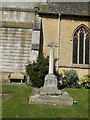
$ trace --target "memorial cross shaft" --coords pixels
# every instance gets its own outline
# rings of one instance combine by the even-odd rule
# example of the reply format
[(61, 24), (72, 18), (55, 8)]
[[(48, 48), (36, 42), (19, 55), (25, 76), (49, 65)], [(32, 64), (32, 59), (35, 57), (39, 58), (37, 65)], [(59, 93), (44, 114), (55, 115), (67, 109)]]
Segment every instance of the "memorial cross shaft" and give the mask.
[(53, 41), (52, 43), (47, 46), (50, 47), (50, 51), (49, 62), (49, 74), (54, 74), (54, 51), (55, 47), (57, 47)]

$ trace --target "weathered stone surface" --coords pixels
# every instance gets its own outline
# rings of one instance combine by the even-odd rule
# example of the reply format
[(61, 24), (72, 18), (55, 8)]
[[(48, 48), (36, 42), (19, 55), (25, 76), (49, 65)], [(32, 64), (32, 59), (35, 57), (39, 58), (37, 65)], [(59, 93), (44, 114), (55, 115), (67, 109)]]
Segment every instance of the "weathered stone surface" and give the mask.
[[(23, 8), (19, 7), (21, 8), (15, 7), (16, 8), (11, 7), (7, 7), (0, 9), (0, 13), (2, 13), (2, 17), (1, 18), (2, 24), (0, 26), (1, 26), (0, 31), (0, 38), (1, 36), (0, 45), (0, 62), (2, 63), (1, 66), (0, 72), (14, 72), (19, 71), (23, 73), (25, 73), (25, 65), (27, 65), (29, 60), (31, 61), (29, 62), (33, 62), (34, 59), (35, 61), (38, 56), (40, 35), (40, 33), (41, 19), (37, 13), (36, 15), (36, 8), (38, 7), (37, 4), (35, 4), (31, 3), (33, 7), (28, 8), (30, 9)], [(38, 46), (33, 50), (31, 50), (32, 45), (35, 44), (33, 45), (37, 44), (38, 41)], [(33, 8), (36, 7), (35, 9)], [(3, 64), (2, 62), (3, 60)], [(3, 77), (2, 78), (3, 80)]]
[(58, 90), (57, 85), (57, 77), (53, 74), (47, 74), (45, 77), (44, 85), (41, 89), (40, 94), (45, 95), (58, 95), (62, 94), (60, 90)]
[(59, 90), (53, 87), (49, 88), (51, 87), (45, 87), (47, 88), (42, 88), (40, 94), (43, 95), (61, 95), (62, 94), (61, 90)]
[(12, 79), (22, 79), (20, 80), (24, 79), (24, 75), (19, 72), (15, 72), (11, 74), (9, 78)]
[(5, 71), (8, 72), (6, 71), (14, 72), (16, 71), (25, 72), (25, 66), (30, 58), (31, 37), (32, 31), (31, 29), (22, 29), (18, 28), (20, 29), (16, 28), (18, 29), (14, 28), (1, 28), (0, 31), (0, 35), (1, 39), (0, 43), (3, 43), (1, 44), (0, 44), (0, 48), (2, 45), (2, 51), (1, 49), (0, 53), (2, 56), (1, 58), (0, 56), (0, 60), (4, 61), (3, 62), (1, 66), (2, 66), (2, 70), (0, 71), (5, 72)]
[(48, 74), (45, 76), (44, 87), (45, 88), (49, 88), (47, 87), (53, 88), (57, 90), (57, 77), (53, 74)]
[(73, 104), (73, 100), (71, 96), (66, 92), (60, 92), (63, 94), (55, 95), (44, 95), (40, 94), (41, 90), (39, 89), (35, 90), (33, 90), (32, 94), (29, 98), (29, 104), (42, 104), (55, 105), (60, 105), (58, 106), (67, 105), (72, 105)]

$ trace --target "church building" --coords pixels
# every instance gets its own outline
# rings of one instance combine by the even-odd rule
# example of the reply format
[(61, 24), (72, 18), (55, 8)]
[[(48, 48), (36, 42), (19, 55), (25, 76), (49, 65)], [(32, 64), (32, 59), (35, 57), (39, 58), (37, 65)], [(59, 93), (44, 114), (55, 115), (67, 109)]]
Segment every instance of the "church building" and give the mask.
[(56, 67), (59, 73), (64, 73), (65, 70), (73, 69), (77, 71), (77, 72), (80, 78), (81, 77), (85, 75), (90, 74), (90, 13), (89, 15), (90, 11), (89, 3), (87, 2), (49, 2), (43, 3), (39, 2), (35, 3), (30, 2), (29, 4), (24, 7), (17, 5), (15, 6), (9, 5), (5, 6), (4, 4), (0, 10), (0, 17), (2, 22), (0, 30), (0, 64), (1, 62), (0, 71), (0, 77), (4, 80), (8, 79), (8, 75), (11, 73), (18, 71), (25, 74), (25, 67), (28, 63), (28, 61), (32, 62), (36, 60), (40, 52), (43, 52), (45, 56), (49, 56), (49, 54), (50, 48), (47, 46), (53, 42), (56, 46), (54, 52), (54, 56), (56, 60)]
[(45, 6), (43, 6), (41, 7), (41, 11), (39, 12), (40, 16), (42, 19), (42, 28), (43, 47), (43, 51), (46, 56), (49, 52), (48, 43), (49, 45), (52, 41), (53, 42), (58, 46), (55, 49), (55, 59), (57, 60), (56, 64), (57, 70), (60, 72), (58, 73), (62, 73), (66, 70), (72, 69), (76, 70), (79, 76), (80, 77), (90, 74), (90, 13), (89, 9), (90, 11), (89, 3), (83, 3), (85, 2), (79, 3), (75, 3), (71, 2), (67, 3), (57, 2), (52, 2), (54, 3), (49, 3)]

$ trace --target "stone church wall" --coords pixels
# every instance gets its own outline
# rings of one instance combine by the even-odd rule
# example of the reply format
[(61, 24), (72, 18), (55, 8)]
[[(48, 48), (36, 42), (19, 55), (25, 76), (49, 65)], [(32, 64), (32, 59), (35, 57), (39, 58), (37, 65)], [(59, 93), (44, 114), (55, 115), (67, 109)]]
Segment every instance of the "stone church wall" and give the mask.
[[(27, 61), (33, 62), (34, 59), (35, 61), (37, 57), (39, 52), (39, 48), (40, 32), (40, 24), (41, 20), (38, 14), (36, 14), (34, 8), (33, 9), (9, 8), (3, 8), (0, 12), (0, 16), (2, 16), (0, 19), (2, 22), (0, 30), (0, 64), (1, 62), (0, 71), (0, 79), (1, 77), (3, 81), (8, 80), (8, 77), (9, 73), (15, 72), (18, 71), (22, 73), (25, 73), (25, 65), (29, 62)], [(35, 48), (36, 46), (37, 48), (37, 49)]]
[[(3, 72), (7, 71), (12, 72), (19, 70), (17, 71), (26, 72), (24, 71), (25, 69), (25, 64), (27, 64), (27, 62), (30, 58), (30, 50), (31, 46), (32, 30), (30, 29), (24, 29), (16, 28), (18, 29), (14, 28), (1, 28), (0, 31), (1, 29), (0, 34), (1, 33), (0, 36), (2, 44), (2, 70)], [(2, 31), (2, 34), (1, 32)]]
[[(48, 44), (52, 43), (53, 41), (57, 46), (58, 44), (58, 19), (48, 18), (42, 18), (42, 22), (43, 36), (43, 49), (45, 56), (49, 55), (49, 51), (50, 47), (49, 49)], [(56, 46), (55, 51), (54, 55), (56, 59), (58, 56), (57, 57), (57, 52), (58, 48)]]
[(74, 31), (79, 25), (83, 24), (87, 26), (89, 29), (90, 25), (89, 27), (90, 22), (86, 21), (74, 20), (70, 20), (62, 19), (60, 22), (60, 48), (59, 59), (60, 57), (59, 62), (59, 72), (62, 72), (62, 74), (65, 70), (70, 69), (75, 69), (80, 77), (84, 75), (89, 74), (90, 74), (90, 73), (89, 73), (90, 65), (85, 65), (83, 64), (81, 65), (77, 64), (79, 65), (74, 65), (72, 62), (73, 54), (72, 56), (73, 50), (73, 35)]
[(42, 22), (43, 36), (43, 49), (45, 56), (49, 55), (49, 49), (47, 45), (52, 42), (54, 42), (58, 45), (59, 38), (58, 34), (59, 30), (58, 29), (58, 25), (61, 25), (59, 26), (60, 30), (60, 50), (57, 46), (57, 48), (55, 48), (55, 58), (57, 59), (58, 63), (57, 65), (56, 63), (56, 65), (58, 69), (59, 73), (63, 73), (64, 71), (68, 69), (72, 69), (72, 68), (76, 70), (78, 72), (79, 76), (83, 76), (84, 75), (89, 74), (90, 65), (78, 65), (74, 66), (72, 63), (72, 59), (73, 43), (73, 33), (76, 28), (81, 24), (85, 24), (88, 28), (90, 23), (90, 22), (86, 21), (78, 20), (61, 19), (60, 22), (60, 24), (58, 24), (58, 19), (50, 18), (42, 18)]
[(73, 42), (73, 35), (74, 31), (79, 25), (83, 24), (87, 26), (88, 28), (90, 23), (86, 21), (87, 22), (83, 21), (67, 20), (64, 19), (60, 21), (60, 56), (59, 65), (63, 65), (61, 66), (68, 65), (72, 65), (72, 56)]

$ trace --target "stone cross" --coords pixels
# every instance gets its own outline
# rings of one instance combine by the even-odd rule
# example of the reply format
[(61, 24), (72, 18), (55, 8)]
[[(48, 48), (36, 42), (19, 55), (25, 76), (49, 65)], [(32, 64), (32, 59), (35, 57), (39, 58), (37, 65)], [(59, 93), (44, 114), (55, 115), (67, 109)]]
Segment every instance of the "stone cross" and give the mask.
[(49, 64), (49, 74), (54, 74), (54, 48), (56, 47), (54, 42), (53, 42), (47, 46), (50, 47), (50, 51)]

